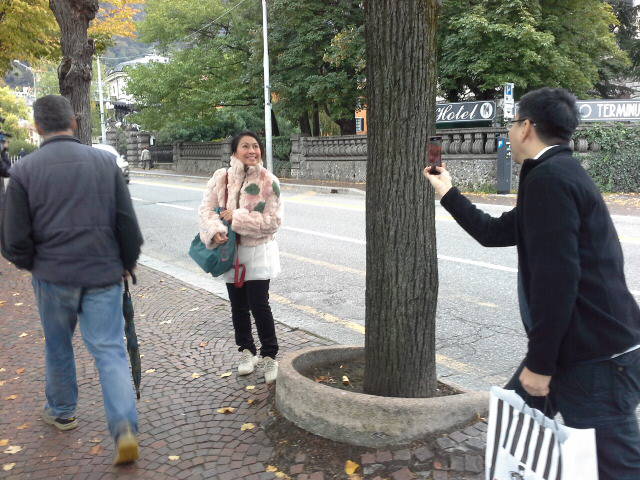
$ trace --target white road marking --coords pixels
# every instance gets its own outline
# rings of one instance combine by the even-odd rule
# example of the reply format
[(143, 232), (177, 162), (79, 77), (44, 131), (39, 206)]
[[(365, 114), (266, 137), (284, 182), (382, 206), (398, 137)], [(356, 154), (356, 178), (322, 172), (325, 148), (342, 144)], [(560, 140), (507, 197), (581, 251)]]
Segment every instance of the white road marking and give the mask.
[(192, 207), (188, 207), (177, 205), (165, 203), (161, 203), (159, 202), (155, 204), (158, 205), (173, 208), (188, 211), (193, 211), (196, 209)]

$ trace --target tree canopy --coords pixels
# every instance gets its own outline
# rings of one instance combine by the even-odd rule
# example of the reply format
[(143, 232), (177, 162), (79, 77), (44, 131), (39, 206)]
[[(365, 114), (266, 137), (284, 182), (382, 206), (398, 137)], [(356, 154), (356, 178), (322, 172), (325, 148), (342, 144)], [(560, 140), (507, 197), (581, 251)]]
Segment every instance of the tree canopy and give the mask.
[(28, 136), (28, 130), (21, 124), (21, 120), (27, 120), (29, 116), (29, 112), (25, 100), (15, 96), (12, 90), (8, 87), (0, 87), (0, 116), (4, 117), (5, 121), (0, 128), (4, 131), (11, 134), (15, 140), (25, 140)]

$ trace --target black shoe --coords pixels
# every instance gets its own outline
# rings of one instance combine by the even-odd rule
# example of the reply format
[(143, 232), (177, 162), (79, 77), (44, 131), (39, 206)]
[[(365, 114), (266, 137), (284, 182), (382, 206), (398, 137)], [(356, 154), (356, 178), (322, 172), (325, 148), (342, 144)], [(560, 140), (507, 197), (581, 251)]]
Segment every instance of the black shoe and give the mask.
[(42, 413), (42, 417), (45, 423), (52, 425), (62, 431), (70, 430), (75, 429), (78, 425), (76, 417), (72, 417), (67, 419), (58, 417), (53, 417), (46, 408)]

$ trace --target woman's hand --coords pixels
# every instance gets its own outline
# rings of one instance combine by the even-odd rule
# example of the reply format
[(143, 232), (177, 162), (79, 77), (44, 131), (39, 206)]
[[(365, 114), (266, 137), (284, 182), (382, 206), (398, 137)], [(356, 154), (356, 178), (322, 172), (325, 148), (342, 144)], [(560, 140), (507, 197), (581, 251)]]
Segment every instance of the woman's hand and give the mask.
[(216, 233), (213, 238), (214, 243), (219, 244), (223, 244), (227, 242), (228, 241), (228, 237), (227, 234), (223, 233)]
[(233, 214), (233, 210), (226, 210), (220, 213), (220, 218), (231, 223), (232, 221)]

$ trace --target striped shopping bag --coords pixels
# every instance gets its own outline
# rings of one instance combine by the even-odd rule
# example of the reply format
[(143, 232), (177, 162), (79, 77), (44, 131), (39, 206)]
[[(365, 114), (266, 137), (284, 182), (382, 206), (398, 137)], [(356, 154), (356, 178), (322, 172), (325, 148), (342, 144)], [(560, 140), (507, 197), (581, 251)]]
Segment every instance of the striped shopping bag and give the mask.
[(566, 427), (547, 417), (541, 412), (526, 405), (523, 399), (513, 391), (493, 386), (491, 394), (486, 454), (486, 480), (598, 480), (595, 434), (594, 429), (577, 429)]

